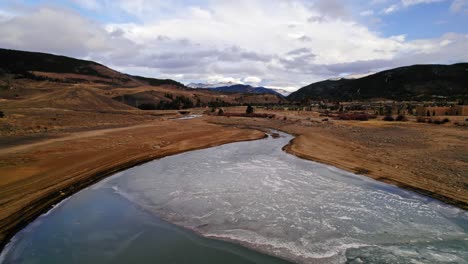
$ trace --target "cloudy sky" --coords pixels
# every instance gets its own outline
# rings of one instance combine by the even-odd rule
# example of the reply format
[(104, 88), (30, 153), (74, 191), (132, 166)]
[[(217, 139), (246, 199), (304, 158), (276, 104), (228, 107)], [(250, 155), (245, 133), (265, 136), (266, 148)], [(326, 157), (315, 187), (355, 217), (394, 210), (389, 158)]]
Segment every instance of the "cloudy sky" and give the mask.
[(468, 0), (241, 0), (58, 0), (0, 0), (0, 47), (15, 49), (46, 52), (94, 60), (123, 72), (151, 77), (171, 78), (185, 83), (231, 81), (294, 90), (315, 81), (351, 74), (361, 74), (399, 66), (426, 63), (439, 63), (448, 64), (468, 61)]

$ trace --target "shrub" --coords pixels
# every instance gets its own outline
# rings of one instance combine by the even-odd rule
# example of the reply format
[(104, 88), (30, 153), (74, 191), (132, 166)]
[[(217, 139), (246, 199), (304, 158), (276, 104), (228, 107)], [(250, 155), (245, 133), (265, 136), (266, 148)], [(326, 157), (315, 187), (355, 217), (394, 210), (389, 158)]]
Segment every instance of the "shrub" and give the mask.
[(257, 113), (252, 114), (236, 113), (231, 113), (227, 112), (223, 114), (225, 115), (223, 116), (232, 117), (250, 117), (267, 118), (272, 119), (270, 118), (275, 118), (276, 116), (275, 114)]
[(362, 114), (357, 114), (348, 113), (344, 114), (339, 114), (337, 117), (338, 119), (343, 120), (351, 120), (366, 121), (370, 119), (371, 118), (375, 118), (375, 116), (374, 115)]
[(149, 103), (142, 103), (144, 104), (140, 104), (138, 107), (139, 109), (144, 110), (154, 110), (158, 109), (156, 107), (156, 105)]
[(407, 120), (406, 116), (400, 114), (400, 115), (397, 116), (395, 120), (398, 121), (407, 121)]
[(386, 116), (381, 120), (386, 121), (395, 121), (395, 119), (391, 116)]
[(254, 111), (253, 107), (250, 105), (248, 105), (246, 109), (246, 114), (252, 114)]
[(454, 122), (454, 125), (461, 126), (465, 126), (463, 127), (468, 126), (468, 124), (465, 120), (465, 122)]
[(442, 120), (440, 119), (431, 119), (427, 122), (439, 125), (444, 124), (448, 122), (449, 122), (451, 121), (447, 118), (446, 118)]
[(422, 117), (417, 117), (416, 121), (419, 123), (425, 123), (426, 121), (426, 119)]
[(224, 114), (224, 113), (223, 109), (219, 109), (218, 111), (218, 115), (220, 115), (220, 116)]
[(3, 118), (5, 116), (3, 112), (4, 111), (0, 111), (0, 118)]

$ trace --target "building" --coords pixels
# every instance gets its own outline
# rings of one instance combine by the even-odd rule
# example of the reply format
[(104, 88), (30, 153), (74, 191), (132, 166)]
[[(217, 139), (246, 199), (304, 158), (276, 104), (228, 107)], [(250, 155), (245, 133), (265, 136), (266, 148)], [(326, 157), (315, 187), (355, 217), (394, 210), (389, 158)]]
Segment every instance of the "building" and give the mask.
[(416, 109), (416, 115), (421, 116), (445, 116), (443, 115), (452, 116), (468, 116), (468, 105), (457, 105), (453, 106), (445, 106), (441, 107), (437, 106), (430, 107), (418, 106)]

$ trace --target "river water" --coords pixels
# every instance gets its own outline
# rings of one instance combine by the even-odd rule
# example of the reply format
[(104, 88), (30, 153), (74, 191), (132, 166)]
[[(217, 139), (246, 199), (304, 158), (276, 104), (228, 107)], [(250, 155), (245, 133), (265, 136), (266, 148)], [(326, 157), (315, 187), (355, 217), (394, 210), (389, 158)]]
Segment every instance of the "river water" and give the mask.
[(276, 263), (287, 263), (280, 259), (261, 254), (256, 251), (302, 263), (468, 263), (468, 212), (421, 195), (326, 165), (300, 159), (281, 150), (291, 139), (290, 135), (280, 133), (281, 137), (229, 144), (208, 149), (194, 151), (160, 159), (126, 170), (74, 195), (47, 214), (42, 216), (16, 235), (0, 257), (0, 263)]

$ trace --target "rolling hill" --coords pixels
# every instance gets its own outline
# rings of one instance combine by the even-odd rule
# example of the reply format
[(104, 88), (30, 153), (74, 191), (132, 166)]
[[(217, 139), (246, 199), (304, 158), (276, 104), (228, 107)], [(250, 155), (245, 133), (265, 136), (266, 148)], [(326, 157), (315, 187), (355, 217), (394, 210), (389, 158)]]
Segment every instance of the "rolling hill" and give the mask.
[(301, 101), (309, 99), (316, 100), (323, 99), (337, 101), (380, 99), (387, 99), (400, 101), (405, 100), (414, 100), (418, 101), (435, 99), (440, 98), (452, 100), (461, 99), (468, 99), (468, 63), (460, 63), (451, 65), (417, 65), (402, 67), (384, 71), (361, 78), (353, 79), (327, 80), (311, 84), (300, 89), (287, 97), (288, 100), (297, 101)]
[(43, 108), (45, 107), (55, 109), (98, 111), (113, 111), (132, 110), (134, 108), (99, 93), (99, 90), (90, 88), (76, 87), (64, 87), (47, 93), (37, 93), (23, 100), (12, 100), (4, 102), (4, 107), (12, 106), (12, 108)]
[(15, 50), (0, 49), (0, 100), (2, 109), (46, 108), (93, 112), (106, 111), (125, 111), (141, 109), (147, 110), (158, 109), (162, 110), (209, 106), (220, 106), (250, 104), (275, 104), (285, 101), (283, 97), (277, 94), (245, 94), (241, 92), (225, 92), (206, 89), (192, 89), (174, 80), (150, 78), (124, 74), (92, 61), (83, 60), (43, 53), (19, 51)]
[(56, 55), (44, 53), (23, 51), (4, 49), (0, 49), (0, 74), (12, 74), (21, 77), (37, 80), (44, 80), (74, 83), (82, 83), (84, 82), (111, 85), (127, 86), (132, 87), (143, 85), (171, 85), (179, 87), (185, 87), (184, 85), (173, 80), (163, 79), (148, 78), (121, 73), (95, 62)]

